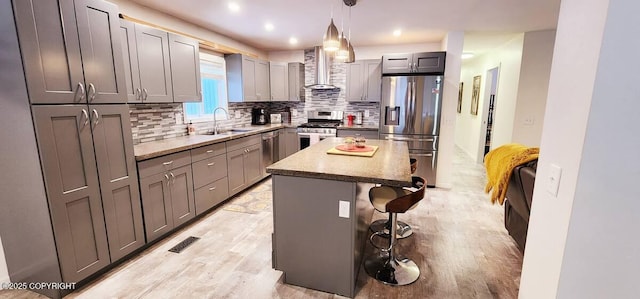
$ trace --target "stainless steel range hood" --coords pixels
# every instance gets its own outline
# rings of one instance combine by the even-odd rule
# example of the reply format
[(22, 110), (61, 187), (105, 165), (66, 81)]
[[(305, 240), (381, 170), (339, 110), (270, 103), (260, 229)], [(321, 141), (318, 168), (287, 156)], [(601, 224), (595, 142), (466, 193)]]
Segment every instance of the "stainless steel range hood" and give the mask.
[(330, 84), (330, 77), (331, 57), (323, 50), (321, 46), (316, 46), (314, 49), (315, 58), (314, 56), (314, 65), (315, 69), (314, 74), (315, 75), (313, 84), (305, 86), (305, 88), (316, 90), (339, 89), (339, 88), (335, 86)]

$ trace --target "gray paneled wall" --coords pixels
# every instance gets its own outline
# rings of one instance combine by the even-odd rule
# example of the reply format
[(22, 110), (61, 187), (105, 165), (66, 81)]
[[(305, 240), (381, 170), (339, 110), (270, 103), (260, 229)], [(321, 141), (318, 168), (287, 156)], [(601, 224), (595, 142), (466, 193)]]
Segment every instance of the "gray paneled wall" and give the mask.
[[(306, 102), (238, 103), (229, 103), (230, 120), (220, 121), (220, 127), (227, 128), (234, 126), (251, 125), (251, 108), (266, 108), (274, 112), (282, 112), (288, 107), (297, 114), (291, 118), (293, 123), (302, 123), (306, 122), (307, 111), (316, 110), (340, 110), (345, 111), (345, 116), (352, 112), (368, 110), (370, 115), (363, 119), (365, 125), (372, 125), (377, 126), (380, 118), (379, 103), (363, 103), (347, 102), (345, 96), (346, 74), (346, 65), (342, 63), (333, 63), (330, 71), (331, 83), (340, 88), (340, 90), (305, 90)], [(134, 144), (187, 135), (186, 124), (176, 124), (176, 113), (183, 115), (183, 107), (181, 103), (169, 103), (165, 104), (130, 104), (130, 111)], [(312, 84), (314, 74), (314, 49), (307, 49), (305, 53), (305, 85)], [(213, 130), (212, 122), (194, 123), (198, 134)]]

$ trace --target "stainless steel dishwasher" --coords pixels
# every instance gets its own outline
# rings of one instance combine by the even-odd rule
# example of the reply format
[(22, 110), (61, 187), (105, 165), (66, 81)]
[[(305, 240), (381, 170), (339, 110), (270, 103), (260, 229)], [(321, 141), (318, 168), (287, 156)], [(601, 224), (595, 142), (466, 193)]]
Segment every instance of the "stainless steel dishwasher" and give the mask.
[(262, 134), (262, 152), (263, 176), (266, 177), (267, 175), (266, 171), (266, 167), (278, 161), (279, 159), (279, 131), (275, 130), (277, 131), (267, 132)]

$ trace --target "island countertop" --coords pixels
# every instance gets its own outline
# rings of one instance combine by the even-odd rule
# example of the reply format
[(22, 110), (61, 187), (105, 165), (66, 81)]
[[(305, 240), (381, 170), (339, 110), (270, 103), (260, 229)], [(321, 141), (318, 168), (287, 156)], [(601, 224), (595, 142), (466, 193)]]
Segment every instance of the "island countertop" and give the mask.
[(379, 184), (402, 187), (411, 185), (411, 176), (407, 143), (387, 140), (366, 140), (367, 145), (375, 145), (379, 147), (373, 157), (367, 157), (327, 154), (327, 150), (344, 143), (343, 138), (331, 137), (311, 146), (267, 167), (267, 172), (272, 174), (344, 181), (348, 181)]

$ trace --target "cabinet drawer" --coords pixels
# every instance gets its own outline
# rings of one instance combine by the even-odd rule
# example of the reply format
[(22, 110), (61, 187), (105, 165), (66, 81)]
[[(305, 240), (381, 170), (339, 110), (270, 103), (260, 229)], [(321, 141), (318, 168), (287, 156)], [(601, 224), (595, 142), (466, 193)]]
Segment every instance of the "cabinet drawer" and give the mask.
[(261, 135), (259, 134), (258, 134), (238, 139), (229, 141), (226, 142), (227, 150), (228, 152), (239, 149), (248, 147), (250, 146), (261, 142)]
[(228, 181), (226, 177), (223, 178), (212, 183), (204, 186), (200, 188), (195, 191), (195, 200), (196, 214), (198, 215), (206, 211), (227, 199), (228, 197)]
[(193, 166), (194, 187), (198, 188), (221, 178), (227, 176), (227, 163), (226, 154), (224, 155), (218, 155), (218, 156), (193, 163), (192, 168)]
[(210, 145), (197, 148), (191, 150), (191, 158), (193, 162), (199, 161), (204, 159), (209, 158), (227, 153), (226, 152), (225, 142), (220, 142), (222, 143), (218, 143)]
[(138, 164), (139, 174), (141, 178), (156, 174), (173, 169), (190, 164), (191, 162), (190, 151), (184, 151), (177, 153), (168, 155), (160, 157), (139, 162)]

